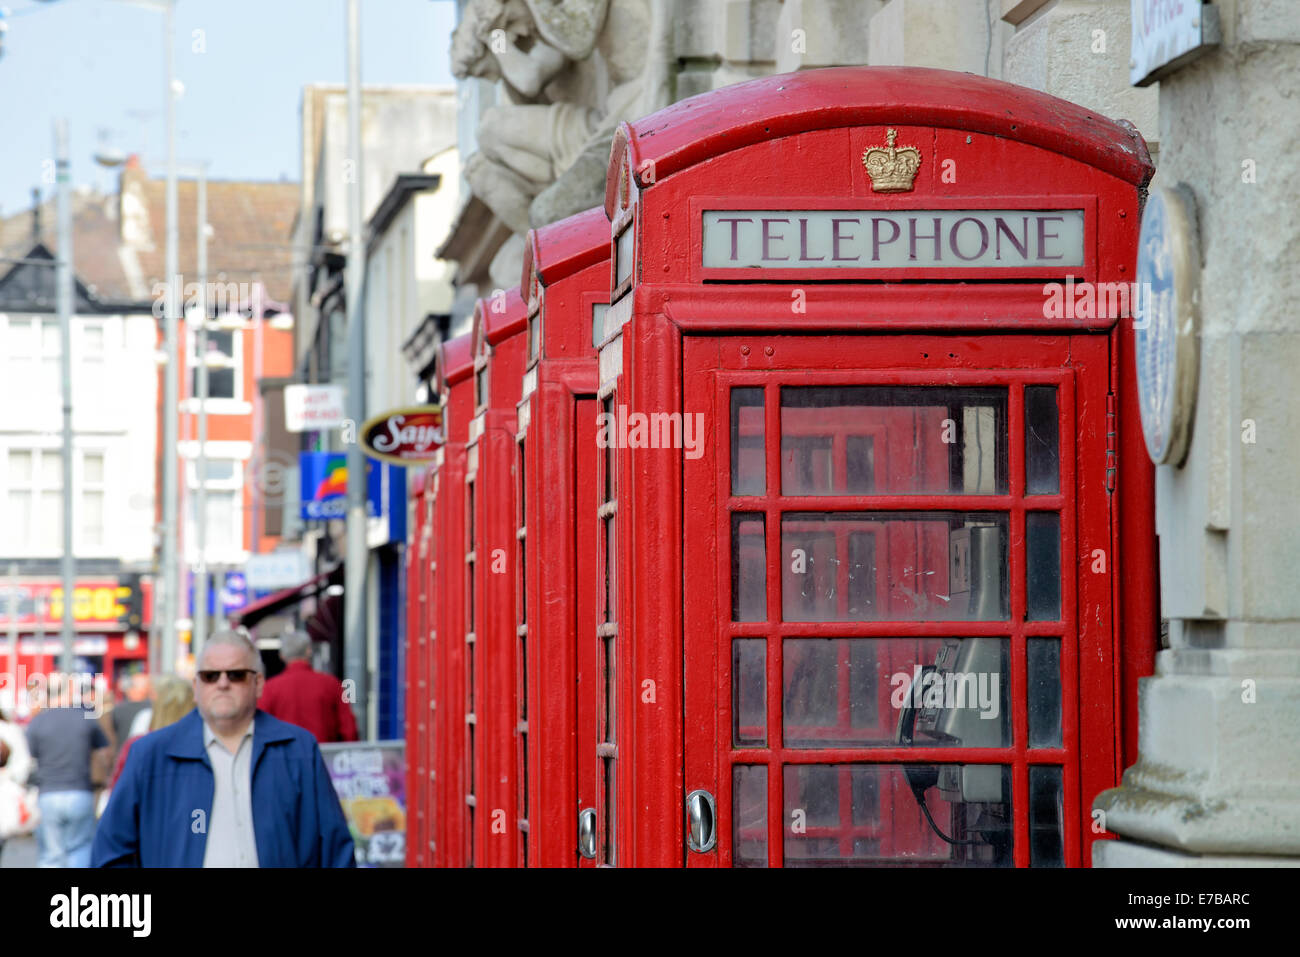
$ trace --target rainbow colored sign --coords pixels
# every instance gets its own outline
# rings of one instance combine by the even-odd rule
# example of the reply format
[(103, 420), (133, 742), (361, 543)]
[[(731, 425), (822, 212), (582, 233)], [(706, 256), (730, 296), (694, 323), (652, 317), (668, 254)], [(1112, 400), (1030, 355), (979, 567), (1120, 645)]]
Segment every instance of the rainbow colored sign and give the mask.
[[(341, 519), (346, 517), (347, 465), (346, 452), (302, 452), (300, 456), (301, 517), (305, 520)], [(383, 469), (379, 463), (367, 460), (367, 513), (369, 517), (378, 517), (382, 512), (382, 491)]]

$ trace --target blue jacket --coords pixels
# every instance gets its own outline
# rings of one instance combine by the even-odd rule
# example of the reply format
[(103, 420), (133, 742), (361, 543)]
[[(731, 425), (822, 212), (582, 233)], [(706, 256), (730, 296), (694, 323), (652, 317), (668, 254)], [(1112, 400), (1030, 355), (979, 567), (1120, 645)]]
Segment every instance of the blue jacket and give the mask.
[[(91, 864), (95, 867), (202, 867), (215, 787), (214, 775), (203, 742), (203, 721), (196, 708), (175, 724), (146, 735), (133, 744), (122, 773), (100, 821), (93, 844)], [(258, 710), (254, 717), (251, 764), (254, 835), (260, 867), (355, 867), (355, 853), (351, 834), (316, 740), (311, 733)]]

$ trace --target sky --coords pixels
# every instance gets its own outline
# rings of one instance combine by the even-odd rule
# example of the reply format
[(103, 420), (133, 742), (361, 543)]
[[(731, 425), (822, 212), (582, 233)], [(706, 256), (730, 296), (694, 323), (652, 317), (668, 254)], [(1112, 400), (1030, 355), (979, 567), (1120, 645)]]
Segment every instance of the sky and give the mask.
[[(140, 154), (150, 175), (162, 177), (166, 162), (164, 17), (155, 0), (0, 0), (8, 13), (0, 64), (0, 217), (30, 208), (32, 187), (53, 188), (44, 182), (52, 167), (54, 118), (61, 116), (68, 120), (73, 183), (116, 193), (117, 173), (94, 163), (94, 153), (105, 148)], [(300, 110), (302, 88), (308, 84), (346, 82), (346, 0), (175, 0), (175, 70), (184, 89), (177, 103), (177, 161), (207, 163), (211, 179), (298, 180), (300, 167)], [(361, 81), (365, 84), (451, 84), (448, 49), (455, 20), (454, 0), (361, 0)]]

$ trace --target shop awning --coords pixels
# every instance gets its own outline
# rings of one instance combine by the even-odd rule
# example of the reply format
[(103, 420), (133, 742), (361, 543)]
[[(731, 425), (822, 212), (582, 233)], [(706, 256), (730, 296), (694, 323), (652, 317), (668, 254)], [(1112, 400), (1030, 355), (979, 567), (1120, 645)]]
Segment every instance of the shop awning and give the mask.
[(342, 585), (344, 580), (344, 567), (341, 562), (337, 567), (330, 571), (314, 577), (300, 585), (279, 591), (253, 602), (234, 612), (230, 616), (231, 624), (238, 626), (251, 627), (264, 618), (301, 601), (306, 598), (314, 596), (332, 585)]

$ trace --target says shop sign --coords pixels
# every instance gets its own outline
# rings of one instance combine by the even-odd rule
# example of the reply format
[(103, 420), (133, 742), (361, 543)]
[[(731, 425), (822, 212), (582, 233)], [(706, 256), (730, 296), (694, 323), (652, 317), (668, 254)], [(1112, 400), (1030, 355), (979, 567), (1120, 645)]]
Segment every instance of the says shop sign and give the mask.
[(359, 438), (364, 451), (370, 457), (402, 465), (419, 464), (433, 460), (437, 449), (444, 443), (443, 413), (440, 405), (428, 405), (391, 410), (368, 420), (363, 424)]

